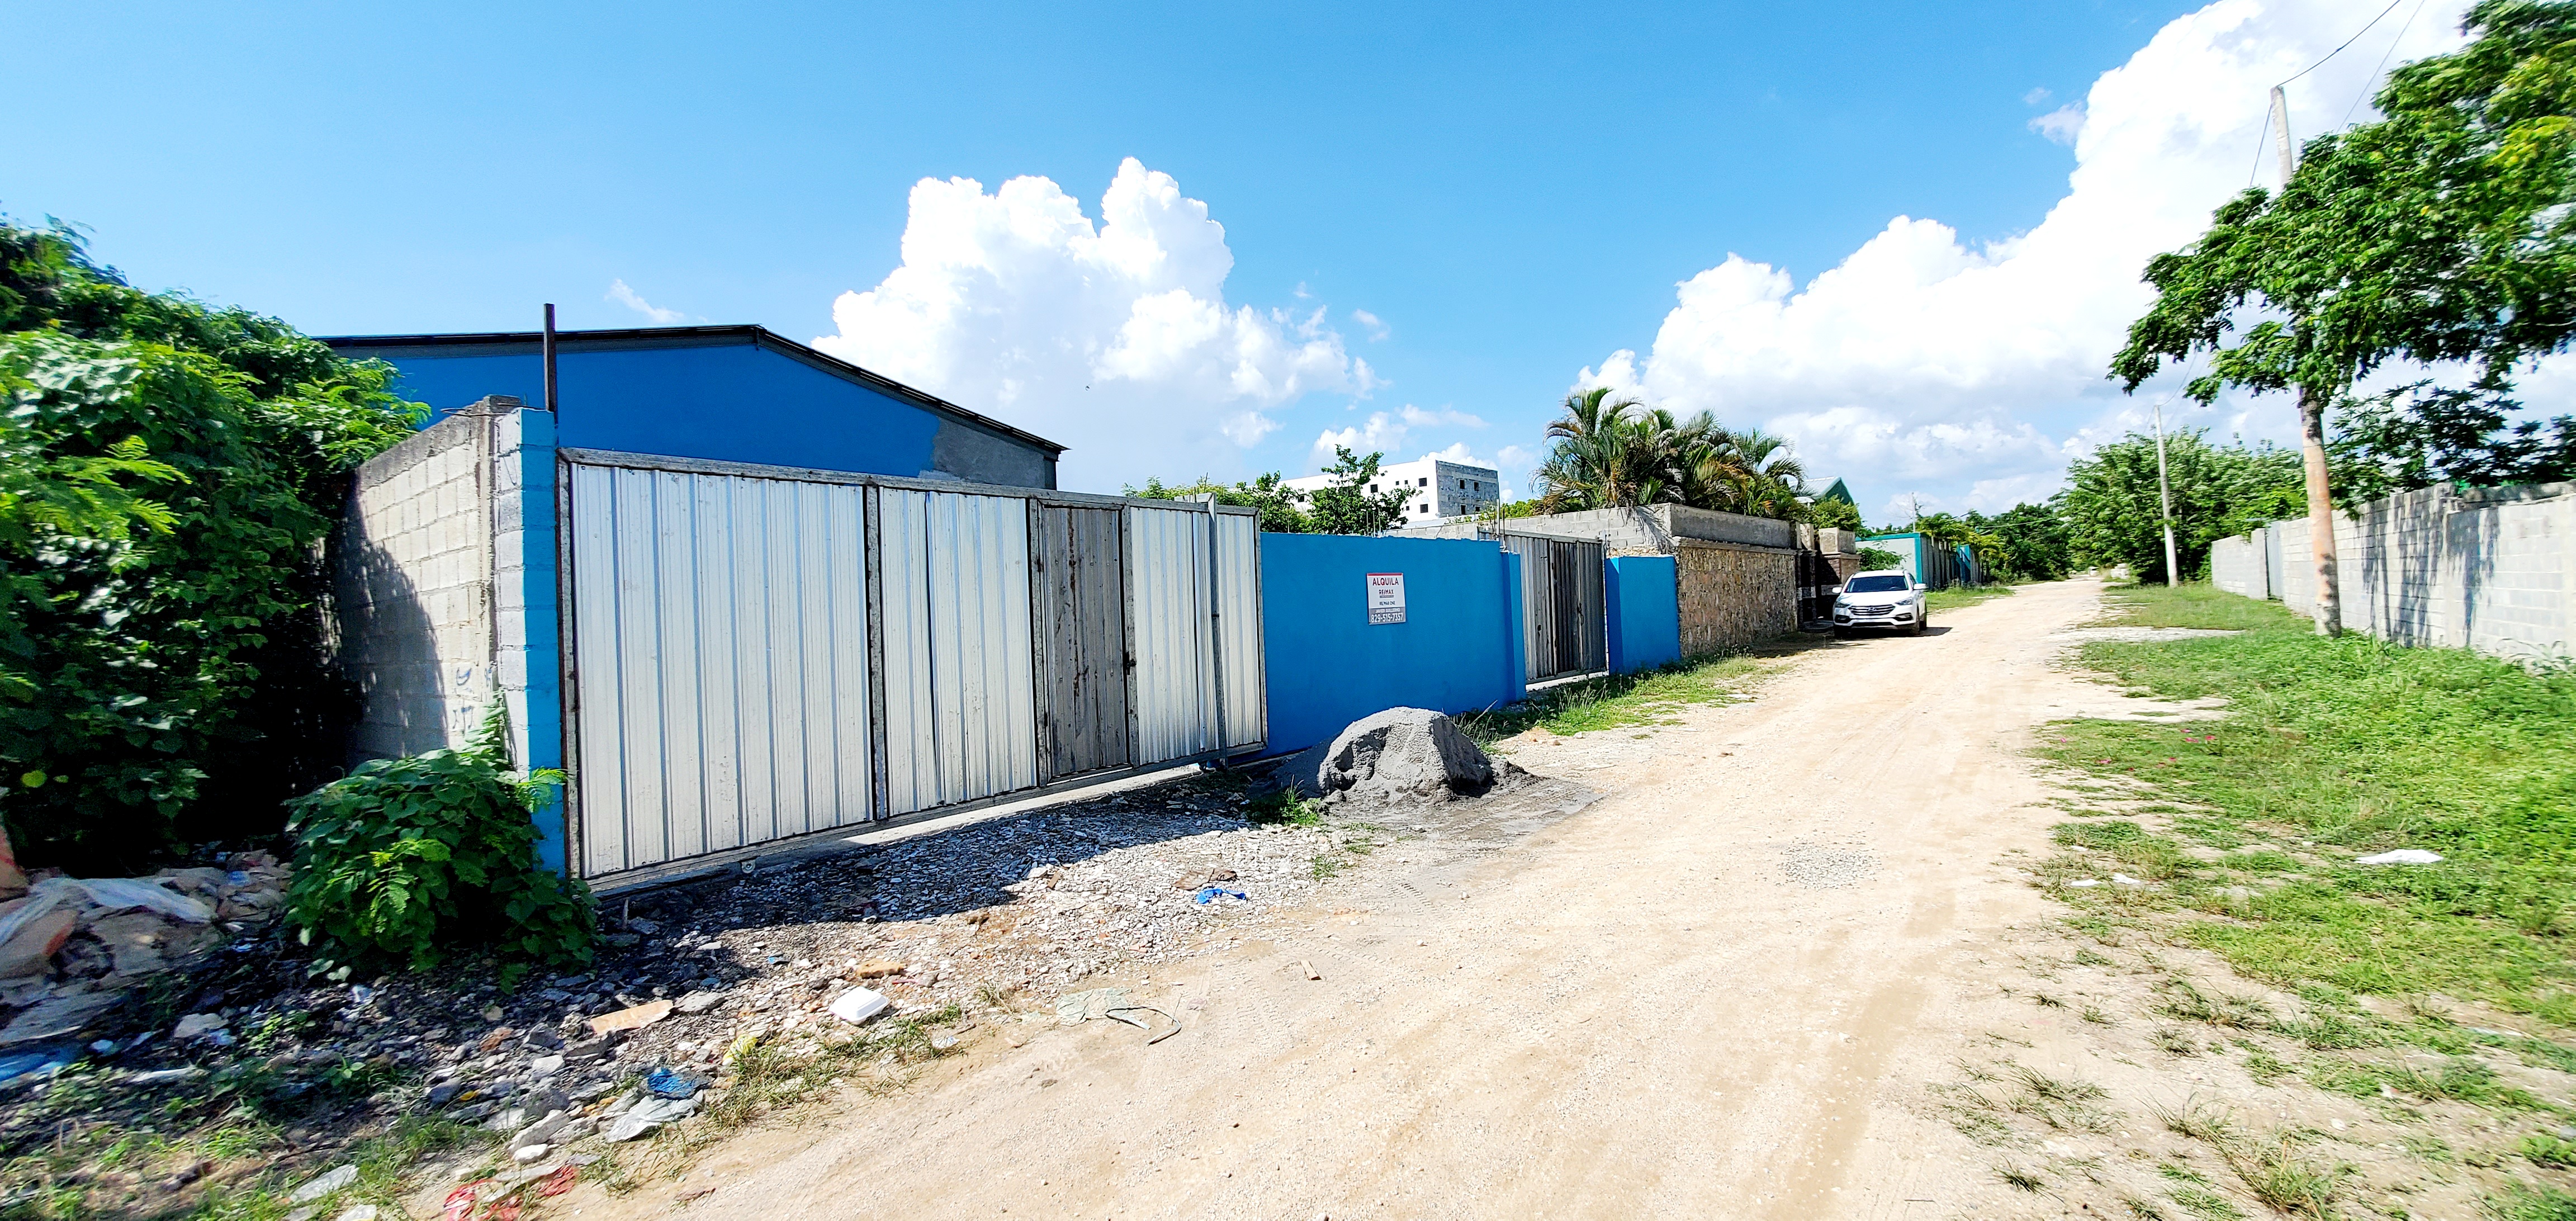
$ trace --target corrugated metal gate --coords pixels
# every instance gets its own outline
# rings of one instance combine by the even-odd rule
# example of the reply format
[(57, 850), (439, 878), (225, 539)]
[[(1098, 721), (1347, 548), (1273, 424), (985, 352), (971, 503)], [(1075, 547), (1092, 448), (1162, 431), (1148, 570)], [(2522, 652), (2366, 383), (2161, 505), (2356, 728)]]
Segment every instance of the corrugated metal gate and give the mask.
[(565, 449), (562, 540), (569, 577), (565, 654), (574, 870), (612, 886), (775, 849), (780, 842), (1243, 752), (1265, 743), (1256, 516), (1246, 510)]
[(1500, 540), (1506, 551), (1521, 556), (1521, 563), (1527, 681), (1534, 682), (1568, 675), (1607, 671), (1604, 577), (1605, 555), (1602, 543), (1506, 533)]

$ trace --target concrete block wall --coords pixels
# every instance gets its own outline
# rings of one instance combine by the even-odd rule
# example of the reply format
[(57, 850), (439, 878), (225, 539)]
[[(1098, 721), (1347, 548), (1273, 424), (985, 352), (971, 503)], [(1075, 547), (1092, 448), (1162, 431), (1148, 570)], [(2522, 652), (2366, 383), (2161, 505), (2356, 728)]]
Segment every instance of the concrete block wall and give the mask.
[[(1668, 504), (1646, 507), (1578, 511), (1511, 519), (1503, 525), (1513, 533), (1604, 542), (1610, 552), (1630, 554), (1671, 554), (1675, 539), (1694, 539), (1790, 549), (1800, 546), (1799, 526), (1795, 523)], [(1490, 523), (1468, 522), (1412, 528), (1394, 533), (1406, 537), (1441, 538), (1489, 538)]]
[(2261, 599), (2268, 595), (2262, 538), (2258, 534), (2218, 540), (2213, 544), (2210, 570), (2214, 586), (2222, 591)]
[(487, 418), (455, 414), (363, 465), (357, 473), (343, 524), (333, 543), (339, 662), (360, 687), (365, 709), (348, 745), (351, 763), (462, 745), (476, 726), (494, 685), (489, 503), (490, 439)]
[[(2434, 487), (2370, 502), (2334, 520), (2344, 627), (2405, 644), (2462, 647), (2521, 661), (2564, 659), (2576, 650), (2576, 483), (2462, 491)], [(2235, 576), (2232, 591), (2260, 597), (2267, 592), (2298, 613), (2313, 614), (2316, 593), (2308, 520), (2296, 519), (2213, 545), (2212, 566), (2257, 567), (2275, 544), (2281, 557), (2279, 588), (2266, 590), (2260, 576)]]

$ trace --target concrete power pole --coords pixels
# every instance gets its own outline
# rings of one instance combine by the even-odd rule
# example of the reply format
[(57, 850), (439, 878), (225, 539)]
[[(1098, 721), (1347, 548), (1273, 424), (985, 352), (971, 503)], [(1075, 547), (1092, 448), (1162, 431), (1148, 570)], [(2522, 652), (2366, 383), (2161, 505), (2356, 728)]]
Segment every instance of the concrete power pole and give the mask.
[(2157, 447), (2160, 507), (2168, 588), (2178, 587), (2177, 553), (2174, 533), (2165, 438), (2161, 423), (2161, 399), (2154, 406), (2154, 424)]
[[(2317, 634), (2328, 636), (2341, 634), (2338, 564), (2323, 418), (2330, 394), (2318, 388), (2302, 385), (2299, 405), (2305, 485), (2310, 517), (2312, 554), (2316, 584), (2313, 617)], [(2296, 169), (2296, 150), (2289, 133), (2286, 94), (2279, 85), (2271, 90), (2271, 104), (2284, 191)]]

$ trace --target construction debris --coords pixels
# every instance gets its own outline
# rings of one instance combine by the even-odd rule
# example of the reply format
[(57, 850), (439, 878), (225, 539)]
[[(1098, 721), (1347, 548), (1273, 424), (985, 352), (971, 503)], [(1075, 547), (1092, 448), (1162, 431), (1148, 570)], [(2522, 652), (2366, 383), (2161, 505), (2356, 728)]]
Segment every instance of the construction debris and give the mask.
[(1332, 740), (1294, 756), (1278, 770), (1273, 780), (1306, 798), (1371, 805), (1436, 802), (1481, 795), (1523, 773), (1507, 761), (1497, 765), (1446, 716), (1423, 708), (1392, 708), (1353, 722)]

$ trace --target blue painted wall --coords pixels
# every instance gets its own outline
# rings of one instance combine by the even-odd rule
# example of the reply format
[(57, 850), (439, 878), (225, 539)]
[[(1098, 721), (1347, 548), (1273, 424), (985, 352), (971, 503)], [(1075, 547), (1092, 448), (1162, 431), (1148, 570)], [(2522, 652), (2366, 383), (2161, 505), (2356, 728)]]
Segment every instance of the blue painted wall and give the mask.
[[(1493, 542), (1264, 533), (1260, 541), (1270, 754), (1287, 754), (1330, 739), (1352, 721), (1387, 708), (1407, 705), (1456, 714), (1514, 702), (1525, 696), (1517, 571)], [(1369, 624), (1364, 577), (1383, 571), (1404, 574), (1408, 616), (1402, 624)]]
[(1608, 665), (1614, 673), (1631, 673), (1679, 661), (1681, 654), (1678, 618), (1677, 561), (1674, 556), (1609, 558), (1605, 582), (1608, 628)]
[[(931, 470), (938, 415), (746, 341), (740, 344), (606, 350), (558, 352), (559, 443), (564, 446), (903, 476)], [(532, 407), (544, 405), (542, 359), (538, 354), (442, 354), (433, 349), (406, 349), (386, 357), (402, 372), (394, 392), (445, 414), (491, 394), (515, 395)]]

